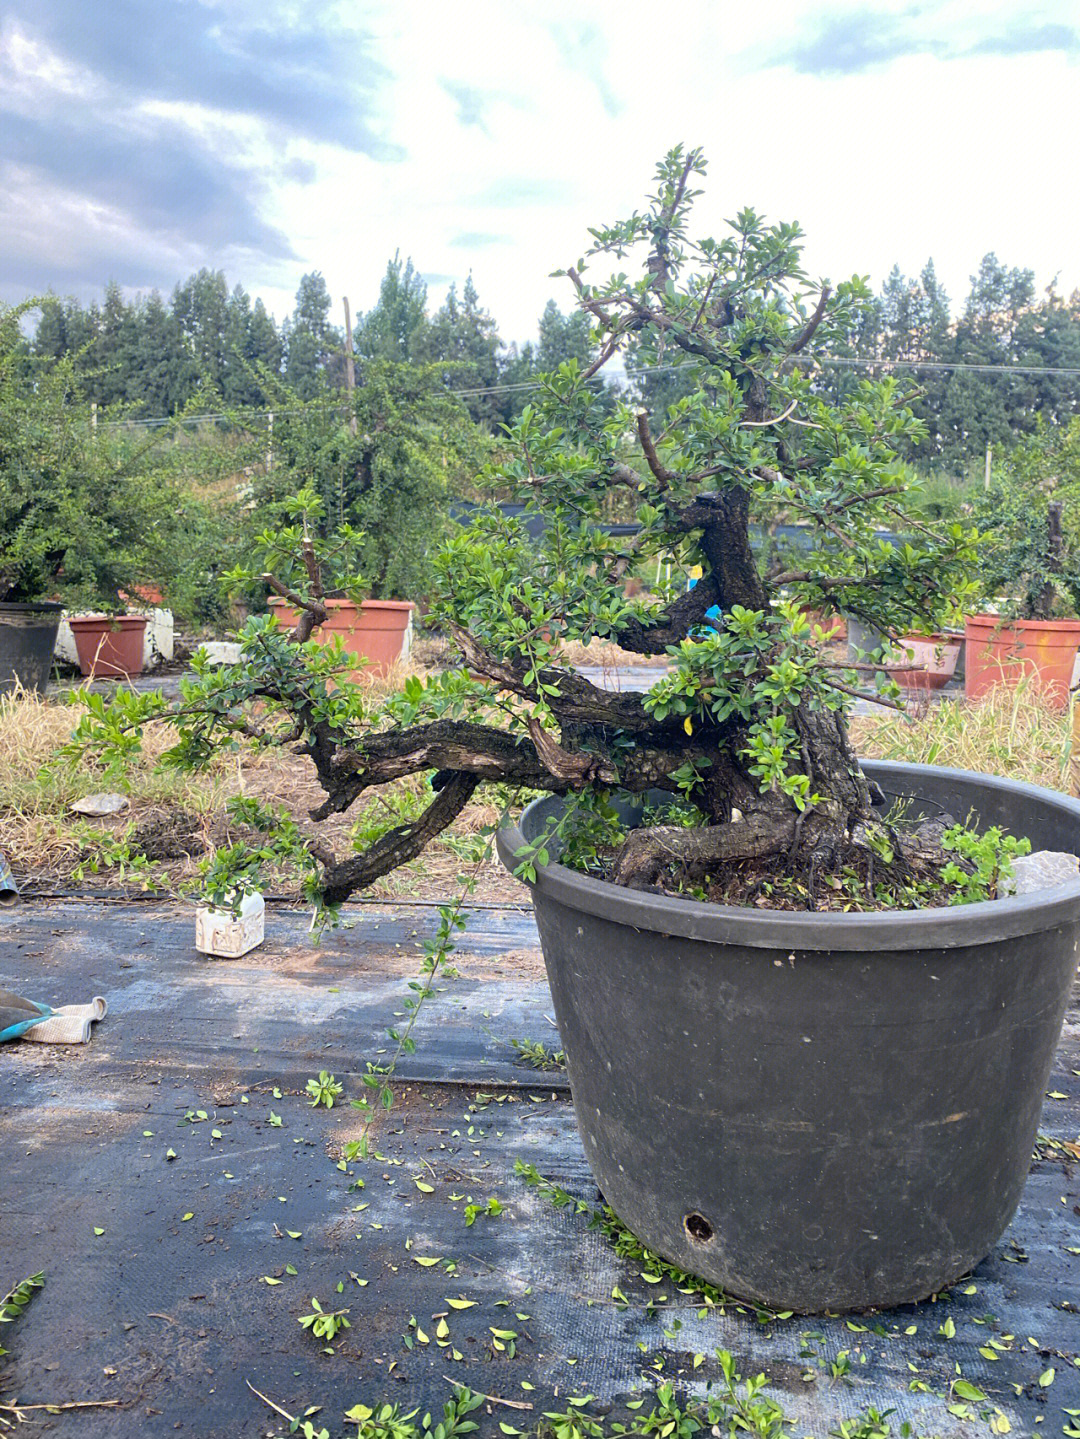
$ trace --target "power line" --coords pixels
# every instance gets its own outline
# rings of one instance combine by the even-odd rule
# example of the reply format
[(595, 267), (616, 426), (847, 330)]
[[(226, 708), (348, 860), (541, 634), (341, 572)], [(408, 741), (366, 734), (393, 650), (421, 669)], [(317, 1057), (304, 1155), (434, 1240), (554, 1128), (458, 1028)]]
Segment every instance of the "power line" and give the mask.
[(1080, 376), (1080, 367), (1033, 366), (978, 364), (967, 362), (912, 361), (877, 358), (812, 356), (816, 361), (824, 365), (896, 368), (936, 371), (966, 371), (979, 373), (1064, 376), (1074, 378)]
[[(985, 374), (1080, 378), (1080, 367), (977, 364), (970, 362), (917, 361), (876, 357), (850, 357), (809, 355), (805, 357), (823, 366), (892, 369), (938, 372), (967, 372)], [(268, 408), (259, 410), (245, 409), (183, 417), (170, 416), (101, 422), (99, 428), (151, 427), (168, 425), (183, 426), (232, 420), (267, 418), (289, 418), (313, 413), (311, 409), (289, 410)], [(508, 393), (534, 391), (543, 387), (541, 381), (531, 380), (485, 387), (448, 390), (448, 394), (461, 398), (473, 398)], [(684, 365), (669, 364), (647, 367), (623, 374), (627, 382), (642, 376), (671, 372), (688, 367)], [(588, 383), (605, 383), (605, 376), (597, 373)], [(340, 403), (325, 406), (326, 412), (341, 408)]]

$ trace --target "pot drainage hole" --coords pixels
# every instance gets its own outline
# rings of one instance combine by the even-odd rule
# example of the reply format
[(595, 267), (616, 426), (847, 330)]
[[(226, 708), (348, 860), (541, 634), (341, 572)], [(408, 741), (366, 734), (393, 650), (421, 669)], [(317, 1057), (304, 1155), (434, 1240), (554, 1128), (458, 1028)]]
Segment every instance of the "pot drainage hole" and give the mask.
[(691, 1212), (684, 1216), (684, 1227), (691, 1240), (698, 1243), (706, 1243), (714, 1237), (714, 1231), (712, 1225), (704, 1216), (696, 1212)]

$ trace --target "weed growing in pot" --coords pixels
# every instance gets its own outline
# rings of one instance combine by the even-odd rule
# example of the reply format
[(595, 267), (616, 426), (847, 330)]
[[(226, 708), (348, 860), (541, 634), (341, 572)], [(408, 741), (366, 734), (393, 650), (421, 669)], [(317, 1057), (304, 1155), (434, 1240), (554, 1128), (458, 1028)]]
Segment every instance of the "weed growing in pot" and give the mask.
[(942, 880), (953, 889), (949, 903), (960, 904), (997, 898), (1002, 878), (1011, 877), (1013, 873), (1012, 858), (1030, 853), (1030, 841), (1005, 834), (996, 825), (981, 833), (956, 825), (942, 835), (942, 844), (948, 850), (954, 851), (963, 863), (949, 862), (942, 870)]

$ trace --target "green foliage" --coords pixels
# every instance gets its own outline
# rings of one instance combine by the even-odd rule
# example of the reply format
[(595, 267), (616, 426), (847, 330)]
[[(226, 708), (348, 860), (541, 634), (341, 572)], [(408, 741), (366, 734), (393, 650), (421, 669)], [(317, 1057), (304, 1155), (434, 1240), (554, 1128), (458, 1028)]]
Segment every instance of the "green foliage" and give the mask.
[[(438, 565), (437, 612), (465, 625), (490, 652), (538, 667), (554, 661), (556, 639), (613, 638), (650, 620), (649, 604), (627, 599), (614, 579), (629, 563), (669, 558), (714, 569), (684, 517), (707, 496), (746, 493), (750, 522), (767, 529), (779, 517), (805, 522), (809, 544), (792, 563), (775, 567), (791, 602), (772, 613), (732, 604), (718, 633), (673, 648), (677, 671), (652, 689), (645, 706), (659, 722), (677, 716), (688, 734), (715, 733), (733, 718), (745, 720), (754, 769), (763, 789), (779, 785), (803, 806), (810, 801), (809, 777), (793, 772), (791, 711), (800, 703), (839, 709), (846, 701), (824, 668), (809, 625), (794, 618), (802, 607), (827, 608), (837, 603), (884, 629), (926, 625), (967, 594), (973, 539), (960, 524), (947, 524), (910, 542), (890, 543), (877, 538), (881, 523), (902, 527), (904, 496), (915, 480), (896, 448), (925, 433), (897, 382), (861, 383), (838, 404), (827, 403), (787, 354), (808, 317), (812, 293), (800, 268), (798, 227), (767, 224), (752, 211), (743, 211), (724, 240), (687, 238), (694, 191), (680, 188), (684, 170), (703, 172), (704, 161), (676, 150), (662, 162), (649, 210), (621, 224), (594, 231), (593, 254), (626, 258), (670, 224), (662, 288), (650, 261), (633, 281), (623, 270), (604, 283), (587, 283), (574, 271), (583, 305), (610, 316), (609, 333), (632, 328), (641, 357), (650, 362), (677, 349), (672, 335), (683, 335), (687, 390), (664, 414), (649, 417), (660, 437), (657, 463), (626, 469), (623, 438), (639, 423), (635, 410), (601, 404), (572, 358), (551, 375), (508, 433), (513, 453), (490, 473), (546, 521), (544, 537), (535, 545), (520, 526), (489, 513), (449, 543)], [(598, 527), (613, 482), (633, 491), (641, 530), (631, 546)], [(839, 285), (817, 332), (823, 345), (867, 302), (865, 287), (855, 280)], [(751, 384), (767, 396), (766, 412), (798, 423), (744, 423)], [(538, 685), (537, 714), (544, 710), (544, 690)]]
[(501, 1202), (493, 1196), (484, 1202), (472, 1203), (467, 1203), (464, 1210), (466, 1227), (471, 1227), (479, 1217), (490, 1218), (497, 1217), (503, 1213), (503, 1207)]
[[(1004, 603), (1006, 613), (1025, 618), (1075, 617), (1080, 614), (1080, 419), (1076, 419), (1066, 428), (1055, 430), (1040, 422), (1031, 435), (1019, 441), (995, 466), (990, 489), (977, 492), (971, 513), (985, 539), (980, 548), (980, 575), (983, 598)], [(1051, 527), (1051, 504), (1060, 509), (1060, 542)]]
[(996, 825), (980, 833), (959, 825), (949, 829), (942, 837), (943, 848), (955, 852), (967, 865), (950, 862), (942, 870), (942, 881), (956, 889), (950, 897), (950, 904), (964, 904), (997, 898), (1001, 881), (1013, 875), (1012, 858), (1030, 853), (1031, 841), (1006, 834)]
[(213, 529), (218, 510), (196, 488), (196, 477), (215, 472), (218, 456), (212, 448), (197, 455), (165, 430), (135, 433), (111, 427), (106, 413), (96, 429), (91, 426), (88, 400), (72, 356), (31, 366), (19, 323), (33, 304), (0, 311), (0, 597), (24, 600), (55, 596), (72, 605), (114, 609), (121, 605), (120, 591), (134, 596), (139, 586), (177, 587), (191, 610), (199, 609), (200, 573), (210, 568), (215, 545)]
[(543, 1072), (564, 1070), (566, 1066), (565, 1053), (560, 1049), (550, 1049), (541, 1040), (510, 1039), (511, 1046), (518, 1052), (518, 1063), (526, 1067)]
[(311, 1097), (309, 1103), (311, 1107), (323, 1106), (329, 1109), (333, 1107), (335, 1102), (344, 1092), (344, 1087), (332, 1073), (322, 1070), (317, 1077), (309, 1078), (306, 1088), (308, 1093)]
[[(20, 1317), (36, 1293), (44, 1286), (45, 1277), (42, 1271), (21, 1281), (0, 1300), (0, 1324), (13, 1323)], [(9, 1352), (0, 1344), (0, 1357)]]
[(470, 419), (464, 405), (447, 390), (441, 367), (378, 359), (364, 364), (363, 384), (355, 390), (350, 406), (328, 406), (324, 399), (307, 405), (279, 384), (272, 386), (273, 401), (285, 414), (274, 430), (274, 468), (253, 480), (253, 531), (274, 529), (290, 516), (289, 499), (299, 491), (317, 496), (321, 507), (314, 527), (323, 538), (350, 526), (356, 537), (356, 569), (365, 576), (366, 593), (376, 598), (422, 597), (430, 581), (430, 555), (452, 527), (448, 507), (486, 457), (488, 443)]
[(454, 1396), (445, 1403), (441, 1416), (437, 1418), (427, 1411), (417, 1423), (418, 1408), (404, 1413), (399, 1404), (384, 1404), (373, 1408), (360, 1404), (353, 1405), (345, 1413), (346, 1422), (357, 1425), (357, 1439), (452, 1439), (478, 1431), (479, 1425), (468, 1417), (485, 1402), (485, 1396), (462, 1386)]
[(331, 1311), (325, 1311), (315, 1297), (311, 1298), (312, 1312), (298, 1317), (299, 1324), (311, 1333), (313, 1337), (327, 1343), (333, 1340), (340, 1331), (351, 1327), (347, 1315), (350, 1311), (346, 1309)]

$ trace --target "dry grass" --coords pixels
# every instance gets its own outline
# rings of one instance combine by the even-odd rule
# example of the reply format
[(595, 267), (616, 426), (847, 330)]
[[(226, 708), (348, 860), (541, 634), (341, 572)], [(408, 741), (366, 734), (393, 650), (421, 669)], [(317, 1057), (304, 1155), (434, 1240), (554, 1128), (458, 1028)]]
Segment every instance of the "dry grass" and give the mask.
[(664, 667), (671, 663), (669, 655), (644, 655), (625, 650), (610, 640), (593, 639), (587, 644), (574, 640), (564, 640), (560, 646), (560, 654), (563, 662), (575, 666), (595, 666), (605, 670), (629, 667)]
[[(173, 894), (196, 875), (201, 854), (242, 836), (230, 823), (225, 806), (230, 797), (243, 794), (285, 806), (301, 819), (324, 798), (310, 759), (289, 752), (246, 750), (217, 757), (207, 770), (193, 775), (156, 767), (161, 755), (177, 738), (171, 726), (153, 725), (144, 732), (142, 755), (120, 774), (84, 760), (72, 766), (59, 754), (81, 717), (79, 707), (49, 702), (34, 694), (0, 696), (0, 851), (8, 857), (21, 884), (28, 889), (129, 887), (133, 875), (103, 861), (110, 841), (152, 834), (176, 839), (169, 858), (152, 866), (154, 885)], [(480, 798), (465, 810), (447, 837), (413, 864), (385, 878), (367, 893), (373, 898), (442, 897), (450, 892), (474, 850), (476, 834), (499, 817), (488, 798)], [(367, 802), (320, 825), (320, 834), (341, 854), (348, 853), (356, 823), (395, 822), (391, 806), (409, 796), (422, 800), (423, 777), (409, 777), (372, 794)], [(69, 810), (73, 802), (101, 789), (122, 792), (130, 803), (120, 815), (84, 821)], [(513, 902), (521, 898), (521, 886), (493, 863), (485, 874), (480, 898)], [(375, 700), (398, 686), (419, 667), (399, 664), (390, 675), (365, 677), (360, 682)], [(271, 887), (282, 893), (296, 893), (295, 876), (284, 872), (270, 876)]]
[(1074, 734), (1069, 712), (1052, 707), (1033, 684), (1022, 679), (1016, 686), (997, 686), (984, 698), (975, 702), (943, 700), (914, 709), (909, 716), (890, 714), (855, 719), (851, 724), (857, 752), (869, 758), (931, 764), (1005, 776), (1076, 794), (1080, 777), (1073, 762)]
[[(663, 667), (671, 663), (668, 655), (644, 655), (625, 650), (612, 641), (593, 639), (587, 644), (577, 640), (563, 640), (559, 647), (560, 663), (576, 666), (588, 666), (608, 670), (627, 667)], [(413, 647), (412, 658), (417, 665), (433, 669), (449, 668), (461, 664), (461, 655), (450, 640), (438, 635), (426, 634), (417, 639)]]
[[(152, 726), (144, 736), (144, 754), (120, 777), (84, 760), (72, 768), (58, 756), (78, 721), (80, 710), (29, 695), (0, 696), (0, 845), (23, 884), (39, 889), (73, 887), (73, 873), (102, 847), (102, 839), (154, 829), (194, 837), (176, 844), (176, 853), (152, 869), (156, 883), (172, 893), (195, 873), (201, 851), (239, 837), (224, 812), (228, 798), (242, 793), (285, 805), (302, 819), (323, 797), (310, 760), (285, 751), (246, 751), (218, 758), (207, 771), (193, 776), (154, 767), (175, 736), (168, 726)], [(998, 689), (978, 703), (941, 701), (899, 717), (891, 713), (854, 720), (852, 728), (858, 752), (869, 757), (935, 764), (1005, 775), (1073, 793), (1080, 792), (1080, 737), (1075, 745), (1070, 716), (1049, 706), (1028, 683)], [(381, 881), (368, 896), (389, 899), (446, 897), (475, 851), (477, 833), (499, 817), (488, 796), (468, 806), (448, 834), (417, 861)], [(422, 803), (422, 778), (410, 777), (371, 795), (365, 803), (319, 827), (338, 853), (347, 854), (356, 823), (396, 822), (391, 807), (409, 798)], [(121, 816), (84, 822), (69, 812), (72, 801), (103, 788), (125, 791), (131, 806)], [(486, 866), (477, 899), (516, 903), (524, 897), (520, 885), (494, 862)], [(391, 676), (361, 680), (375, 699), (424, 667), (415, 663), (396, 667)], [(111, 888), (126, 882), (116, 869), (101, 868), (81, 881), (86, 888)], [(278, 892), (295, 892), (295, 878), (284, 873), (273, 877)]]

